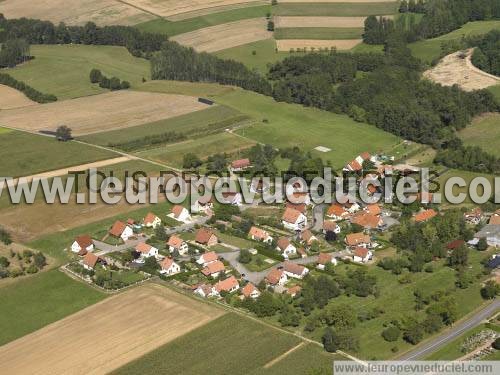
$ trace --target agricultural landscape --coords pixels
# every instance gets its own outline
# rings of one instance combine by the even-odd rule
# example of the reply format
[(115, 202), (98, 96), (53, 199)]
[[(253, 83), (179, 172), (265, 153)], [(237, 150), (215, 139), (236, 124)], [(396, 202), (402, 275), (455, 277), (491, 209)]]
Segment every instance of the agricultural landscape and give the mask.
[[(406, 360), (500, 360), (500, 208), (497, 185), (480, 204), (468, 196), (459, 205), (449, 200), (435, 201), (451, 177), (461, 177), (469, 184), (477, 177), (492, 184), (500, 175), (500, 8), (497, 0), (75, 0), (70, 6), (64, 1), (0, 0), (0, 363), (5, 374), (332, 374), (334, 361)], [(294, 183), (285, 202), (266, 203), (262, 199), (273, 190), (261, 177), (326, 178), (325, 168), (351, 179), (360, 188), (364, 177), (374, 178), (382, 184), (367, 186), (370, 198), (383, 191), (384, 182), (418, 174), (426, 167), (433, 171), (433, 191), (412, 191), (413, 203), (388, 202), (366, 203), (358, 193), (351, 202), (315, 203), (313, 193)], [(168, 183), (176, 176), (189, 183), (198, 176), (227, 176), (231, 182), (247, 183), (257, 201), (245, 202), (245, 187), (237, 185), (219, 198), (170, 201), (164, 193), (182, 194), (182, 189)], [(132, 175), (138, 191), (140, 177), (165, 177), (162, 186), (147, 185), (147, 199), (111, 204), (99, 194), (94, 200), (89, 169), (96, 169), (98, 185), (115, 176), (123, 186)], [(124, 197), (129, 191), (113, 183), (108, 197)], [(41, 187), (61, 193), (50, 202)], [(452, 194), (469, 193), (468, 187), (454, 185)]]

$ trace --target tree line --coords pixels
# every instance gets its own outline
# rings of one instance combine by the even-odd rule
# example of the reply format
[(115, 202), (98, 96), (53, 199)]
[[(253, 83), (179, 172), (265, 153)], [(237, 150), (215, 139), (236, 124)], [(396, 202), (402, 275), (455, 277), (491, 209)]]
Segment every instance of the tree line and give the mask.
[(472, 63), (480, 69), (496, 76), (500, 76), (500, 30), (492, 30), (476, 41), (476, 43), (468, 43), (472, 46), (477, 46), (472, 56)]
[(122, 81), (116, 77), (109, 78), (103, 75), (101, 71), (97, 69), (92, 69), (89, 75), (90, 81), (92, 84), (98, 83), (101, 88), (109, 89), (113, 91), (126, 89), (130, 89), (130, 83), (124, 80)]
[(30, 46), (28, 42), (24, 39), (11, 39), (2, 44), (0, 51), (0, 68), (10, 68), (22, 63), (31, 59), (30, 52)]
[(2, 84), (23, 92), (28, 98), (39, 103), (47, 103), (57, 101), (57, 97), (50, 94), (46, 94), (42, 93), (21, 81), (16, 80), (16, 79), (9, 75), (4, 73), (0, 73), (0, 84)]

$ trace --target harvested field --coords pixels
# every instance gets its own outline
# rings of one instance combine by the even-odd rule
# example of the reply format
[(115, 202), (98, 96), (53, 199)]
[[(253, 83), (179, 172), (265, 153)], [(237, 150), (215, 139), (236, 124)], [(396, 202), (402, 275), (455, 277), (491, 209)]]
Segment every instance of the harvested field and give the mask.
[(184, 296), (158, 285), (149, 284), (109, 298), (103, 301), (0, 348), (0, 359), (4, 373), (29, 374), (105, 374), (195, 329), (224, 314), (223, 311)]
[(21, 0), (6, 0), (0, 3), (0, 13), (2, 13), (8, 18), (17, 18), (26, 17), (52, 21), (56, 24), (63, 22), (70, 25), (83, 25), (87, 22), (91, 21), (99, 25), (131, 25), (147, 21), (154, 18), (154, 16), (134, 7), (115, 0), (73, 0), (69, 7), (66, 0), (49, 0), (43, 1)]
[(279, 3), (374, 3), (391, 2), (395, 2), (395, 0), (279, 0)]
[(500, 78), (484, 72), (473, 66), (470, 60), (473, 49), (468, 50), (456, 52), (446, 56), (434, 67), (424, 73), (424, 77), (429, 79), (444, 86), (451, 86), (456, 84), (466, 91), (482, 89), (499, 84)]
[(27, 97), (21, 92), (17, 90), (10, 87), (4, 85), (0, 85), (0, 109), (9, 109), (29, 106), (38, 104)]
[(201, 10), (218, 7), (230, 6), (235, 4), (250, 3), (255, 2), (255, 0), (124, 0), (122, 2), (138, 8), (161, 17), (165, 17)]
[(335, 48), (339, 50), (348, 50), (352, 48), (361, 43), (362, 43), (362, 39), (338, 40), (317, 40), (295, 39), (290, 39), (286, 40), (276, 40), (278, 51), (289, 51), (292, 49), (302, 49), (306, 48), (307, 50), (325, 48), (329, 49), (331, 48)]
[[(320, 16), (312, 17), (290, 16), (277, 16), (275, 19), (275, 28), (300, 28), (313, 27), (317, 28), (322, 27), (336, 27), (340, 28), (355, 27), (364, 27), (364, 24), (366, 17), (324, 17)], [(393, 18), (393, 16), (383, 16), (389, 18)]]
[(208, 15), (216, 15), (224, 12), (228, 12), (245, 8), (246, 9), (254, 8), (263, 5), (270, 6), (270, 2), (267, 0), (258, 0), (244, 3), (240, 3), (213, 7), (187, 12), (165, 17), (167, 20), (176, 22), (179, 21), (187, 20)]
[(61, 124), (69, 125), (75, 136), (136, 126), (205, 109), (207, 105), (198, 102), (197, 98), (177, 95), (170, 95), (130, 91), (118, 91), (104, 94), (18, 109), (5, 110), (0, 113), (0, 124), (11, 127), (32, 131), (48, 130), (53, 131)]
[(277, 40), (288, 40), (292, 39), (307, 40), (350, 40), (354, 39), (356, 40), (361, 39), (364, 31), (364, 28), (348, 27), (337, 27), (333, 28), (327, 27), (305, 27), (301, 28), (276, 28), (274, 32), (274, 38)]
[(261, 40), (270, 39), (272, 36), (272, 32), (267, 31), (267, 20), (264, 18), (251, 19), (233, 22), (205, 28), (175, 36), (171, 39), (181, 44), (192, 47), (198, 51), (213, 52), (230, 48)]

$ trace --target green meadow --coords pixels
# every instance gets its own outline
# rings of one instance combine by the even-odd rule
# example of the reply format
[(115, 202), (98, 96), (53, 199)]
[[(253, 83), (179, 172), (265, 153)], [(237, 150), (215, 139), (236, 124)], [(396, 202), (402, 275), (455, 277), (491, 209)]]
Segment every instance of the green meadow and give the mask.
[(362, 28), (339, 28), (317, 27), (306, 27), (304, 28), (277, 28), (274, 33), (275, 39), (305, 39), (326, 40), (361, 39), (364, 29)]
[(473, 121), (473, 123), (458, 133), (460, 138), (462, 139), (465, 145), (478, 146), (484, 150), (492, 154), (497, 154), (500, 147), (500, 114), (496, 113), (492, 113), (481, 117)]
[(349, 16), (389, 15), (396, 12), (397, 8), (397, 2), (387, 2), (353, 3), (349, 2), (341, 3), (322, 3), (318, 1), (318, 3), (283, 3), (273, 7), (273, 14), (281, 16), (338, 16), (336, 17)]

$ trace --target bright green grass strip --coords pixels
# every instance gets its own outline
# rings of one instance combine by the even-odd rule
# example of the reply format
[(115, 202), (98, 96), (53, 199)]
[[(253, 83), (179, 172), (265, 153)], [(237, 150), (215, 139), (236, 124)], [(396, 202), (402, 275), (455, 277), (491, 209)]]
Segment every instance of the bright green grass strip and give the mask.
[(365, 3), (351, 3), (347, 2), (343, 3), (319, 3), (283, 3), (273, 7), (273, 14), (281, 16), (358, 16), (381, 15), (387, 15), (396, 13), (397, 2)]
[(459, 136), (463, 141), (465, 145), (478, 146), (493, 155), (497, 154), (500, 147), (500, 114), (495, 113), (483, 117), (475, 121), (470, 125), (461, 131), (459, 132)]
[(275, 30), (274, 35), (275, 39), (303, 39), (326, 40), (360, 39), (364, 31), (363, 28), (338, 28), (308, 27), (306, 28), (279, 28)]
[(0, 134), (6, 134), (12, 132), (12, 130), (7, 128), (4, 128), (0, 127)]

